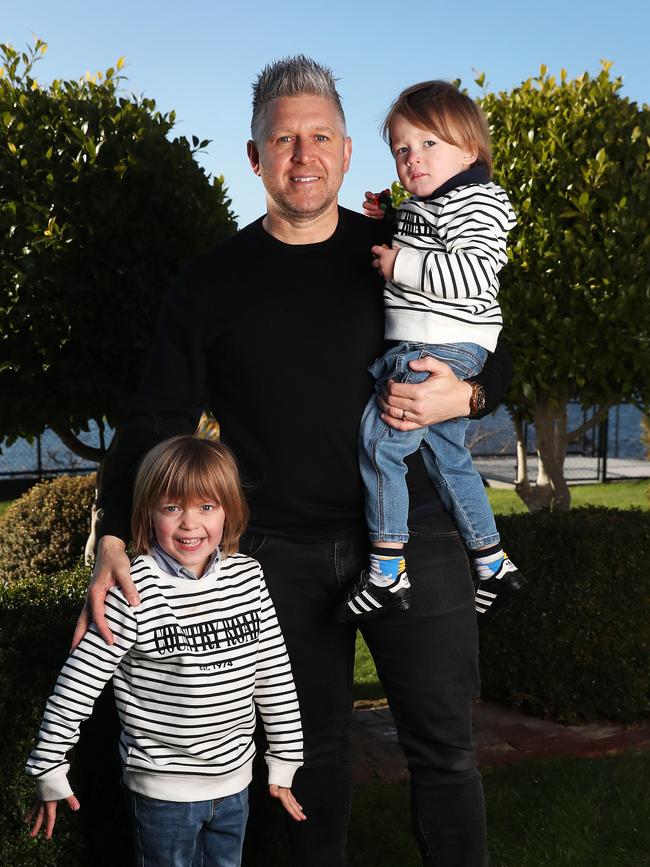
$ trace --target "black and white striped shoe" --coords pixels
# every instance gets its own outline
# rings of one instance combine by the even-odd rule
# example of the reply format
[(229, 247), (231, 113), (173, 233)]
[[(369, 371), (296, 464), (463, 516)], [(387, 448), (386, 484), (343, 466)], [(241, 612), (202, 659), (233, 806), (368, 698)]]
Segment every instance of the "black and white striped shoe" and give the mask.
[(491, 621), (511, 604), (516, 592), (522, 588), (527, 582), (522, 574), (506, 555), (497, 573), (486, 579), (481, 579), (474, 575), (475, 597), (475, 605), (479, 623), (481, 626)]
[(401, 572), (394, 583), (383, 588), (370, 582), (368, 571), (364, 570), (349, 591), (344, 602), (340, 603), (336, 612), (336, 619), (342, 623), (355, 623), (376, 619), (384, 614), (398, 610), (407, 610), (410, 605), (410, 584), (406, 571)]

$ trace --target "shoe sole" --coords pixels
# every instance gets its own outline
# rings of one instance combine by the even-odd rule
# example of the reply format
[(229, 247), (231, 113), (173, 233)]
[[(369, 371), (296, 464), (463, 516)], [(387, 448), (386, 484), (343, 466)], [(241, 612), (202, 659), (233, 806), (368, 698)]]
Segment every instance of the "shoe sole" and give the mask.
[(364, 622), (377, 619), (389, 613), (397, 611), (407, 611), (410, 607), (410, 601), (402, 599), (389, 604), (383, 605), (379, 608), (359, 614), (355, 614), (346, 606), (344, 611), (337, 611), (336, 618), (337, 622), (344, 624)]

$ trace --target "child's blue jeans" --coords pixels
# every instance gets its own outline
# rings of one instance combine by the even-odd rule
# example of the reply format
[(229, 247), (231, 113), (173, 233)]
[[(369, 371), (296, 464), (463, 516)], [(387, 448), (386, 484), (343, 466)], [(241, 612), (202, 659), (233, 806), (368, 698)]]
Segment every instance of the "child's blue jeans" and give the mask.
[[(467, 547), (475, 550), (497, 543), (500, 539), (481, 478), (464, 443), (468, 419), (460, 418), (411, 431), (398, 431), (385, 424), (380, 417), (380, 411), (374, 396), (366, 406), (360, 429), (360, 467), (366, 490), (366, 518), (371, 541), (403, 543), (408, 541), (408, 513), (409, 505), (404, 458), (421, 448), (427, 471), (447, 509), (451, 513)], [(446, 363), (460, 379), (471, 378), (481, 370), (487, 357), (487, 349), (472, 343), (430, 345), (416, 342), (403, 342), (389, 350), (368, 368), (375, 378), (377, 394), (382, 393), (389, 378), (404, 383), (417, 383), (426, 379), (429, 373), (410, 370), (409, 362), (427, 356), (432, 356)]]
[(191, 802), (176, 802), (154, 799), (126, 789), (127, 801), (134, 828), (137, 867), (240, 867), (245, 829), (248, 816), (248, 789), (233, 795), (210, 800)]

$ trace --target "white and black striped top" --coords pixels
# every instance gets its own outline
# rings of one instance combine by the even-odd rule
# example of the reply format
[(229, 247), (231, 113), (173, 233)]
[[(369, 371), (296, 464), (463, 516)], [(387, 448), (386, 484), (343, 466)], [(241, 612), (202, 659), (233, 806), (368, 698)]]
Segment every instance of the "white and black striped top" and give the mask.
[(508, 261), (506, 250), (507, 235), (517, 222), (505, 190), (492, 182), (464, 184), (448, 189), (447, 184), (426, 200), (408, 199), (398, 210), (394, 246), (400, 249), (395, 261), (393, 280), (386, 283), (384, 294), (387, 339), (402, 341), (409, 340), (432, 344), (471, 342), (493, 351), (502, 325), (501, 309), (496, 299), (499, 287), (497, 274)]
[(223, 560), (209, 576), (192, 582), (165, 574), (149, 555), (136, 557), (130, 570), (141, 599), (140, 607), (130, 609), (119, 589), (112, 589), (107, 598), (107, 617), (116, 642), (111, 646), (106, 645), (93, 625), (67, 660), (47, 704), (37, 743), (27, 762), (26, 771), (37, 779), (37, 795), (43, 800), (61, 799), (70, 794), (66, 754), (78, 739), (80, 723), (89, 716), (102, 687), (112, 677), (122, 729), (120, 748), (126, 785), (136, 791), (161, 800), (190, 801), (221, 797), (241, 791), (250, 781), (254, 750), (255, 706), (260, 710), (268, 742), (269, 782), (288, 787), (302, 760), (302, 735), (298, 702), (285, 644), (258, 561), (238, 553)]

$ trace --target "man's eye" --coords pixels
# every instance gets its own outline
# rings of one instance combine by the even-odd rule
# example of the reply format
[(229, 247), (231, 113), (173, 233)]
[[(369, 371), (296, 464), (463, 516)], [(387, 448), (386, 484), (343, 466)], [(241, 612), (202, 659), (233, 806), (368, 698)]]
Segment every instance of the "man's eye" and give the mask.
[(281, 143), (287, 143), (291, 141), (291, 136), (287, 135), (283, 136), (278, 137), (278, 142)]
[(319, 134), (315, 136), (316, 140), (317, 141), (321, 142), (325, 142), (329, 140), (328, 136), (320, 134)]

